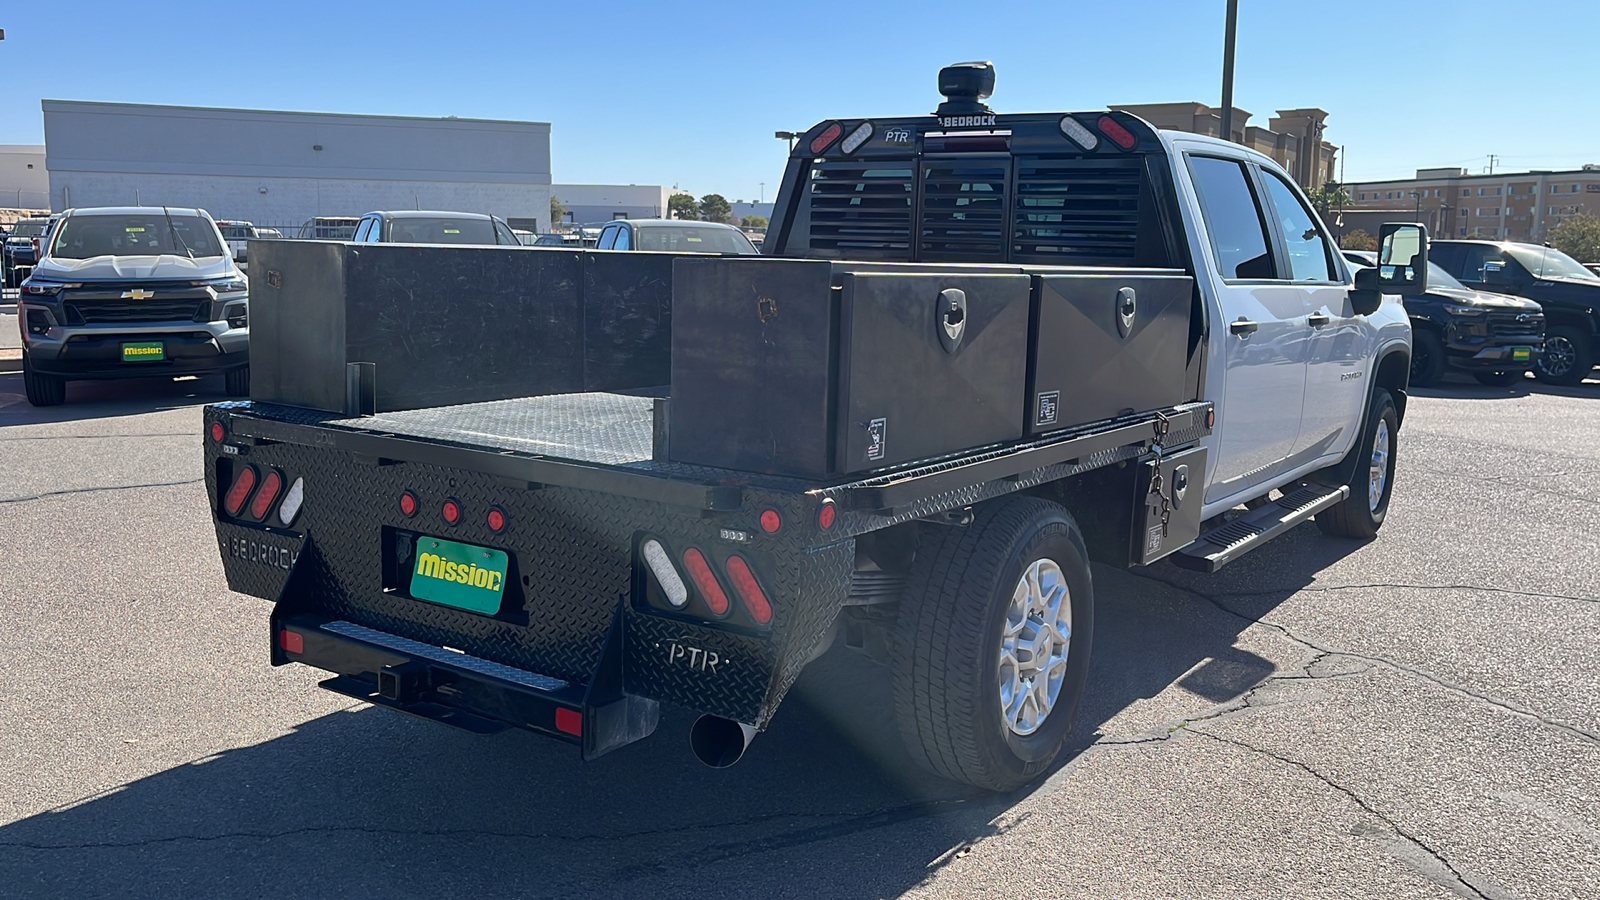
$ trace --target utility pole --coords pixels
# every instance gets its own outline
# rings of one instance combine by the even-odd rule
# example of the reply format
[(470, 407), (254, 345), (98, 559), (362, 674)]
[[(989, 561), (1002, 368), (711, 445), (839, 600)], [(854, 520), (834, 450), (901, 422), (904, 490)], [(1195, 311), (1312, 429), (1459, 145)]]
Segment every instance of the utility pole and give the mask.
[(1222, 140), (1232, 141), (1233, 83), (1237, 13), (1237, 0), (1227, 0), (1222, 92), (1222, 116), (1221, 120)]
[(1498, 156), (1494, 154), (1490, 154), (1488, 157), (1489, 161), (1488, 168), (1488, 175), (1494, 175), (1494, 168), (1498, 160)]

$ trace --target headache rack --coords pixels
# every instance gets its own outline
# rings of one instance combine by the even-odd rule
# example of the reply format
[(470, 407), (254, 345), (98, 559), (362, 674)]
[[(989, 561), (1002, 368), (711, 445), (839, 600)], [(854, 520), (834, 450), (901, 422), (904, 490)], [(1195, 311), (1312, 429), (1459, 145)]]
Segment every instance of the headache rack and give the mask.
[(797, 140), (774, 209), (775, 232), (763, 248), (768, 256), (894, 261), (1162, 267), (1185, 267), (1185, 250), (1171, 226), (1177, 217), (1173, 188), (1160, 141), (1151, 126), (1123, 112), (971, 117), (826, 121)]

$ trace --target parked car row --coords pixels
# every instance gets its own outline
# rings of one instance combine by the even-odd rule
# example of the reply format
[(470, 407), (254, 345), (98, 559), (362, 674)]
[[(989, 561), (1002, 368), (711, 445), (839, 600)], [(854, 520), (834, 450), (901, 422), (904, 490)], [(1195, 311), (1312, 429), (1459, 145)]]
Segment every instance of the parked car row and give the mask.
[(58, 216), (20, 218), (0, 246), (0, 264), (3, 268), (3, 287), (9, 289), (18, 287), (27, 277), (37, 260), (41, 243), (48, 238), (48, 233)]

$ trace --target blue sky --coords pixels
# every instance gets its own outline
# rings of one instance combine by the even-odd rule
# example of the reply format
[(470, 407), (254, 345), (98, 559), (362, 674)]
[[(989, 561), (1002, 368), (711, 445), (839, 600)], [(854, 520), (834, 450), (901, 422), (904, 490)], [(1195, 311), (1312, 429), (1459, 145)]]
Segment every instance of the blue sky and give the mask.
[[(994, 108), (1012, 112), (1102, 108), (1109, 104), (1194, 100), (1219, 105), (1224, 0), (1113, 0), (1109, 2), (779, 2), (704, 0), (669, 2), (376, 2), (113, 3), (106, 0), (36, 0), (0, 6), (0, 143), (42, 143), (41, 98), (427, 116), (455, 116), (551, 122), (554, 179), (558, 182), (665, 184), (739, 199), (772, 198), (786, 155), (773, 130), (800, 130), (828, 116), (924, 114), (936, 105), (935, 72), (950, 61), (988, 58), (998, 67)], [(1478, 171), (1497, 153), (1503, 170), (1600, 164), (1600, 117), (1594, 108), (1600, 6), (1591, 0), (1502, 2), (1241, 0), (1235, 103), (1262, 126), (1275, 109), (1317, 105), (1329, 111), (1327, 139), (1345, 147), (1347, 181), (1407, 175), (1419, 167), (1458, 165)]]

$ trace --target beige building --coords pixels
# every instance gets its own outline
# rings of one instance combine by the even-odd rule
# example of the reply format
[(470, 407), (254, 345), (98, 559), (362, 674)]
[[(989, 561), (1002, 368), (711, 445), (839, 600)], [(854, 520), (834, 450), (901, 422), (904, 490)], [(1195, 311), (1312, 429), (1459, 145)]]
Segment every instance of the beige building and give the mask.
[[(1328, 113), (1316, 108), (1281, 110), (1269, 120), (1266, 128), (1248, 125), (1251, 113), (1234, 107), (1230, 129), (1232, 140), (1272, 157), (1305, 189), (1315, 189), (1333, 180), (1338, 147), (1321, 139)], [(1189, 132), (1216, 137), (1221, 135), (1221, 111), (1196, 102), (1182, 103), (1121, 105), (1111, 107), (1136, 115), (1158, 128)]]
[(1405, 218), (1425, 223), (1433, 235), (1457, 238), (1471, 236), (1511, 240), (1543, 242), (1553, 227), (1565, 218), (1578, 214), (1600, 215), (1600, 165), (1585, 165), (1581, 169), (1469, 175), (1464, 168), (1418, 169), (1414, 178), (1344, 184), (1350, 196), (1347, 211), (1382, 210), (1403, 212)]

